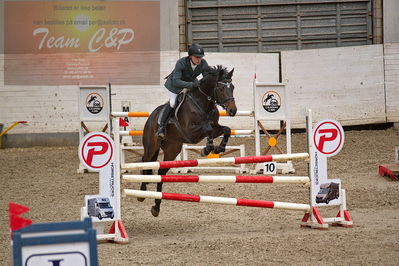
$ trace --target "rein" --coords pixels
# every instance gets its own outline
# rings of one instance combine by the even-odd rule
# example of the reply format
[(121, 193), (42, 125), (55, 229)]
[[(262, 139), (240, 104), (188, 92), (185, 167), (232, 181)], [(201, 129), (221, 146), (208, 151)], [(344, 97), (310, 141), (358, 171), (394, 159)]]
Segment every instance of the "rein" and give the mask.
[[(233, 97), (229, 97), (225, 99), (222, 101), (219, 99), (218, 99), (214, 88), (213, 93), (213, 95), (211, 96), (202, 91), (200, 87), (197, 89), (208, 99), (206, 100), (213, 102), (216, 106), (217, 104), (221, 106), (225, 109), (226, 109), (225, 103), (231, 100), (232, 100), (236, 99)], [(218, 81), (217, 84), (220, 84), (227, 87), (229, 89), (231, 85), (231, 82), (224, 82)], [(198, 107), (198, 104), (197, 105)]]
[(217, 103), (216, 102), (216, 101), (212, 99), (212, 97), (203, 92), (199, 86), (198, 90), (206, 97), (207, 97), (207, 100), (210, 101)]

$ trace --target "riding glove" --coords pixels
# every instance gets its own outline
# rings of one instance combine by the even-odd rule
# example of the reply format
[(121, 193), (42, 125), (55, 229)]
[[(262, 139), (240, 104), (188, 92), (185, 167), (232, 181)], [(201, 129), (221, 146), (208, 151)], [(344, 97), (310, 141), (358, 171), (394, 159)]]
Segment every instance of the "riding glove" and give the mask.
[(198, 89), (199, 87), (199, 82), (196, 78), (192, 83), (192, 89)]

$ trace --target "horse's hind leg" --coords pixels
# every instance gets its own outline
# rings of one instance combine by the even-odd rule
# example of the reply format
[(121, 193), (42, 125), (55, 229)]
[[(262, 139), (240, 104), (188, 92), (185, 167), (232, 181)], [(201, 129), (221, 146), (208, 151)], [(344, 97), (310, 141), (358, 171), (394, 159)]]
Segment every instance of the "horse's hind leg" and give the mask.
[[(166, 140), (162, 142), (161, 146), (164, 152), (164, 161), (170, 161), (174, 160), (179, 153), (180, 153), (182, 145), (182, 143), (178, 142), (173, 142)], [(154, 217), (155, 217), (159, 216), (160, 210), (161, 199), (155, 199), (155, 205), (151, 207), (151, 212)], [(164, 175), (169, 171), (169, 167), (168, 169), (159, 169), (158, 171), (158, 175)], [(162, 182), (158, 183), (157, 184), (157, 192), (162, 192), (162, 188), (163, 184)]]
[[(145, 170), (143, 170), (142, 169), (141, 174), (146, 175), (153, 175), (153, 170), (149, 169)], [(150, 183), (148, 182), (142, 182), (140, 188), (140, 190), (147, 190), (147, 185)], [(150, 161), (156, 161), (159, 153), (159, 149), (158, 149), (153, 156)], [(142, 202), (146, 199), (144, 198), (137, 198), (138, 201)], [(142, 160), (144, 161), (144, 156)]]
[[(155, 205), (151, 207), (151, 212), (154, 217), (158, 217), (160, 212), (160, 209), (161, 199), (155, 199)], [(157, 192), (162, 192), (162, 188), (163, 184), (164, 183), (160, 182), (158, 183), (157, 184)]]
[[(148, 120), (145, 126), (144, 131), (143, 139), (144, 153), (142, 158), (142, 162), (145, 162), (156, 161), (158, 157), (160, 149), (160, 142), (156, 136), (155, 135), (155, 131), (150, 127), (154, 125), (154, 123), (152, 123)], [(141, 170), (141, 174), (146, 175), (151, 175), (153, 174), (153, 170), (149, 169)], [(144, 192), (147, 188), (148, 182), (143, 182), (142, 184), (141, 182), (140, 190), (144, 190)], [(142, 198), (137, 198), (138, 201), (143, 201), (146, 199)]]

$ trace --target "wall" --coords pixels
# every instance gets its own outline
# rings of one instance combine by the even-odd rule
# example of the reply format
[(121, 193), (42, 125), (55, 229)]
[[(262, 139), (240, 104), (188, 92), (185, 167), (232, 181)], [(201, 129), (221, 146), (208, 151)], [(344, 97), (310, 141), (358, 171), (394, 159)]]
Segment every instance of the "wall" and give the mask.
[(179, 0), (178, 7), (179, 28), (179, 45), (180, 51), (187, 51), (187, 40), (186, 35), (187, 37), (186, 28), (186, 1), (184, 0)]
[(301, 1), (287, 0), (267, 1), (207, 0), (189, 0), (187, 4), (187, 20), (185, 24), (187, 28), (187, 42), (201, 42), (209, 51), (218, 52), (277, 52), (283, 50), (290, 50), (313, 49), (333, 47), (354, 46), (372, 44), (373, 33), (372, 0), (336, 1), (332, 0), (326, 1), (311, 0)]
[(383, 5), (384, 38), (385, 70), (386, 101), (387, 122), (399, 122), (399, 104), (398, 106), (399, 98), (399, 26), (399, 1), (393, 0), (383, 0)]
[(161, 4), (160, 8), (161, 12), (160, 17), (161, 24), (160, 22), (161, 32), (160, 41), (161, 51), (174, 51), (179, 49), (179, 36), (178, 13), (178, 0), (163, 0), (159, 2)]
[(384, 43), (390, 43), (399, 42), (399, 26), (398, 28), (399, 22), (399, 1), (395, 0), (384, 0), (383, 3), (383, 13), (384, 35)]
[(373, 44), (379, 44), (383, 43), (383, 26), (384, 28), (383, 21), (383, 9), (382, 4), (383, 6), (383, 0), (374, 0), (372, 1), (373, 5)]
[[(383, 45), (376, 45), (281, 52), (282, 79), (286, 83), (290, 98), (293, 127), (304, 127), (303, 111), (305, 107), (313, 109), (315, 120), (327, 118), (336, 119), (344, 125), (354, 125), (393, 122), (399, 122), (397, 102), (399, 96), (397, 92), (398, 84), (399, 44), (385, 45), (386, 91), (384, 87), (384, 68)], [(18, 87), (14, 86), (2, 86), (1, 91), (0, 120), (7, 126), (16, 120), (28, 120), (30, 125), (16, 127), (11, 133), (65, 133), (78, 131), (79, 125), (77, 101), (78, 97), (78, 86), (68, 86), (41, 87), (33, 86)], [(206, 53), (206, 59), (210, 65), (222, 64), (230, 70), (234, 67), (233, 81), (235, 85), (235, 97), (239, 110), (253, 110), (253, 101), (252, 88), (254, 73), (257, 73), (258, 82), (279, 82), (279, 53)], [(163, 85), (164, 80), (160, 80), (160, 86), (113, 86), (113, 111), (121, 111), (121, 101), (131, 101), (132, 111), (150, 111), (167, 100), (167, 92)], [(186, 52), (181, 53), (176, 51), (162, 51), (161, 72), (161, 79), (171, 72), (178, 57), (186, 56)], [(253, 128), (253, 119), (246, 117), (238, 117), (231, 120), (221, 117), (221, 122), (237, 129)], [(133, 125), (134, 129), (142, 129), (145, 119), (134, 119)]]
[[(392, 122), (399, 122), (399, 94), (397, 93), (399, 85), (399, 43), (388, 43), (383, 46), (379, 45), (281, 52), (281, 68), (279, 53), (206, 53), (206, 58), (210, 65), (222, 64), (229, 69), (235, 68), (233, 79), (235, 86), (235, 96), (239, 110), (253, 110), (252, 88), (254, 72), (260, 82), (278, 82), (280, 74), (287, 85), (291, 99), (291, 111), (294, 127), (303, 127), (303, 110), (306, 106), (313, 109), (315, 119), (328, 118), (338, 119), (343, 125), (350, 125)], [(19, 125), (8, 134), (5, 143), (9, 146), (20, 146), (24, 143), (41, 145), (50, 144), (76, 144), (78, 139), (77, 133), (79, 128), (78, 105), (78, 86), (4, 86), (4, 56), (0, 54), (0, 122), (8, 126), (14, 121), (25, 120), (29, 122), (26, 126)], [(169, 74), (178, 58), (186, 56), (186, 52), (179, 52), (178, 0), (161, 1), (161, 61), (159, 86), (113, 86), (113, 111), (121, 111), (121, 101), (130, 101), (133, 111), (150, 111), (167, 100), (167, 92), (163, 85), (165, 76)], [(231, 120), (221, 117), (221, 122), (237, 129), (251, 128), (253, 124), (252, 118), (238, 117)], [(133, 127), (140, 130), (143, 126), (145, 119), (134, 120)], [(67, 140), (60, 143), (59, 136)], [(384, 91), (384, 74), (386, 79)]]
[[(46, 143), (46, 136), (54, 135), (62, 133), (62, 138), (65, 139), (64, 144), (76, 144), (78, 139), (77, 133), (79, 128), (78, 106), (77, 103), (79, 92), (78, 85), (74, 86), (4, 86), (4, 55), (0, 53), (0, 123), (4, 124), (5, 129), (15, 121), (25, 120), (29, 122), (26, 126), (19, 125), (12, 130), (5, 138), (4, 145), (19, 146), (35, 144), (41, 145), (52, 144), (58, 144), (50, 137)], [(178, 38), (179, 34), (178, 23), (178, 0), (162, 0), (160, 8), (161, 12), (160, 17), (160, 24), (161, 30), (160, 43), (161, 57), (160, 68), (161, 73), (159, 85), (155, 86), (114, 86), (113, 91), (118, 94), (114, 97), (114, 105), (120, 105), (120, 101), (124, 100), (128, 97), (137, 99), (136, 104), (140, 104), (140, 107), (149, 110), (155, 105), (162, 103), (167, 97), (165, 90), (163, 88), (163, 77), (168, 74), (179, 56), (179, 43)], [(3, 15), (3, 0), (0, 3), (0, 11)], [(0, 27), (0, 36), (3, 37), (3, 27)], [(1, 37), (0, 42), (0, 47), (3, 48), (3, 40)], [(149, 95), (159, 97), (152, 97), (149, 103)], [(142, 95), (138, 97), (135, 95)]]
[(383, 52), (383, 45), (363, 46), (282, 52), (282, 66), (283, 80), (286, 81), (290, 96), (292, 120), (294, 124), (302, 124), (303, 108), (313, 108), (315, 120), (326, 118), (336, 119), (344, 125), (352, 125), (382, 123), (386, 123), (385, 107)]
[(386, 113), (388, 122), (399, 122), (399, 61), (399, 43), (390, 43), (384, 45), (385, 61), (385, 77), (386, 99)]

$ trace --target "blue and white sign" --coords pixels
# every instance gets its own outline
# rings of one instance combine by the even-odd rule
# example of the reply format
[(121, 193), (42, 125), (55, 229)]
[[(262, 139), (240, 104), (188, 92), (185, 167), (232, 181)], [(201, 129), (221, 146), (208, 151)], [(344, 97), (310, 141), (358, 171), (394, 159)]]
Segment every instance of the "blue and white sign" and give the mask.
[(98, 265), (96, 237), (96, 232), (92, 227), (91, 219), (89, 218), (82, 221), (34, 224), (13, 232), (13, 266), (85, 266)]

